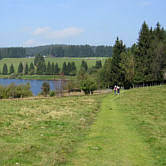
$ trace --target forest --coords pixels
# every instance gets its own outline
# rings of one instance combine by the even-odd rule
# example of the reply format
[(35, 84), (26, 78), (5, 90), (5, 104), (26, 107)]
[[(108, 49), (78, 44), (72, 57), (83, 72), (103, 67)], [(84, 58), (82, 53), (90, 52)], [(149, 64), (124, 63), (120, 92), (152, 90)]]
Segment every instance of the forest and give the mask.
[(134, 43), (130, 49), (126, 47), (122, 40), (117, 39), (113, 48), (113, 54), (112, 58), (108, 59), (105, 63), (102, 69), (99, 74), (99, 78), (101, 86), (105, 86), (107, 87), (117, 85), (117, 84), (126, 88), (129, 88), (137, 86), (155, 85), (164, 82), (165, 78), (164, 79), (164, 74), (166, 71), (166, 33), (165, 29), (161, 26), (159, 22), (157, 24), (155, 28), (149, 28), (146, 22), (143, 22), (139, 35), (137, 43)]
[(62, 57), (111, 57), (112, 55), (112, 46), (99, 46), (81, 45), (49, 45), (45, 46), (31, 47), (24, 48), (18, 47), (14, 48), (0, 48), (0, 59), (5, 58), (20, 58), (29, 57), (33, 57), (38, 54), (42, 55), (43, 56)]

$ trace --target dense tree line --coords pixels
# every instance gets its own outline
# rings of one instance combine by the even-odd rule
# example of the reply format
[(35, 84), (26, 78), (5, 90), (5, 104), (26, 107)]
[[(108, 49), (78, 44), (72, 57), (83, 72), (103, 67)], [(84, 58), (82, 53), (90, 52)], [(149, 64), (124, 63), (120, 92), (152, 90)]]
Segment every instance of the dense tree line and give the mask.
[(111, 57), (112, 55), (112, 46), (99, 46), (81, 45), (49, 45), (47, 46), (43, 46), (27, 48), (17, 47), (4, 48), (0, 48), (0, 60), (3, 58), (20, 58), (29, 57), (29, 56), (33, 57), (38, 54), (40, 54), (44, 56), (63, 57)]
[(17, 47), (5, 48), (0, 48), (0, 59), (5, 58), (22, 58), (32, 56), (33, 58), (36, 54), (40, 54), (44, 56), (63, 57), (111, 57), (112, 55), (112, 47), (110, 46), (99, 46), (81, 45), (50, 45), (48, 46), (43, 46), (28, 48)]
[(158, 84), (164, 81), (164, 71), (166, 68), (166, 31), (161, 27), (158, 22), (155, 28), (149, 28), (145, 21), (141, 28), (139, 35), (138, 42), (134, 44), (131, 48), (126, 48), (122, 40), (117, 39), (113, 48), (113, 55), (111, 59), (106, 60), (105, 64), (99, 74), (99, 81), (102, 86), (113, 86), (117, 84), (126, 88), (137, 86), (151, 85)]
[(56, 57), (111, 57), (112, 55), (112, 47), (110, 46), (98, 46), (94, 47), (96, 46), (82, 45), (73, 45), (69, 46), (53, 46), (48, 50), (48, 54), (53, 56)]
[(0, 48), (0, 59), (3, 58), (21, 58), (26, 57), (26, 52), (25, 48), (17, 47), (16, 48), (14, 47), (10, 48)]
[(21, 62), (20, 62), (17, 69), (15, 69), (13, 64), (10, 65), (9, 70), (8, 67), (5, 63), (3, 66), (2, 73), (4, 75), (12, 74), (25, 75), (31, 75), (35, 74), (40, 75), (56, 75), (60, 74), (67, 75), (71, 75), (73, 76), (77, 74), (77, 69), (75, 63), (76, 62), (67, 62), (69, 63), (64, 62), (63, 65), (62, 69), (60, 69), (58, 63), (54, 63), (53, 61), (52, 63), (48, 62), (47, 65), (44, 58), (42, 55), (37, 55), (34, 60), (34, 63), (30, 63), (30, 65), (26, 64), (28, 63), (24, 64)]

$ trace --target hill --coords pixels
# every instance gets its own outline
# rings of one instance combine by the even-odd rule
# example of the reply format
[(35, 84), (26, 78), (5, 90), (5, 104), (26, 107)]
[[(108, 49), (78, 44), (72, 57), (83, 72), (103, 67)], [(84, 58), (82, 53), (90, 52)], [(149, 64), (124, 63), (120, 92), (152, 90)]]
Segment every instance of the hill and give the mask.
[(21, 48), (23, 47), (4, 48), (0, 48), (0, 59), (3, 58), (21, 58), (25, 57), (34, 56), (37, 54), (40, 54), (44, 56), (63, 57), (111, 57), (112, 55), (112, 46), (99, 46), (81, 45), (48, 45), (44, 46), (32, 47)]

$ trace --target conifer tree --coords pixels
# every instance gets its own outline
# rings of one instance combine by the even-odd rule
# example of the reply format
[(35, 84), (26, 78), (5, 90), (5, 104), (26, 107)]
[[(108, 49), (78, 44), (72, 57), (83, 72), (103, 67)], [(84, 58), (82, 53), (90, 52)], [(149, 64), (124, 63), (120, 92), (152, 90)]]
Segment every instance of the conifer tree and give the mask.
[(152, 80), (152, 73), (150, 68), (151, 68), (150, 66), (152, 62), (153, 57), (152, 59), (151, 49), (150, 51), (151, 44), (153, 37), (153, 33), (152, 28), (150, 31), (148, 26), (145, 21), (142, 26), (139, 34), (138, 45), (138, 51), (135, 57), (135, 73), (135, 77), (134, 79), (136, 84), (141, 83), (143, 83), (148, 82)]
[(4, 64), (3, 67), (2, 73), (3, 75), (7, 75), (8, 73), (8, 68), (6, 64)]
[(54, 62), (52, 62), (51, 67), (51, 74), (54, 75), (55, 73), (54, 74), (55, 70), (55, 67)]
[(71, 65), (71, 75), (76, 75), (77, 71), (76, 67), (75, 62), (72, 62)]
[(70, 75), (70, 74), (72, 71), (72, 67), (70, 62), (68, 62), (67, 67), (66, 75)]
[(14, 68), (13, 64), (11, 64), (10, 68), (10, 72), (9, 70), (10, 74), (12, 74), (14, 73)]
[(46, 63), (44, 63), (46, 62), (42, 63), (42, 68), (43, 74), (46, 74), (46, 69), (47, 71), (46, 67)]
[(23, 66), (22, 62), (20, 62), (18, 68), (18, 74), (24, 73), (23, 72)]
[(34, 60), (34, 64), (36, 67), (38, 63), (44, 63), (45, 61), (44, 57), (42, 55), (38, 54), (39, 55), (36, 55)]
[(81, 64), (81, 68), (85, 68), (84, 69), (86, 72), (88, 70), (88, 66), (86, 61), (83, 60)]
[(64, 62), (62, 68), (62, 72), (65, 76), (67, 73), (67, 67), (66, 62)]
[(32, 75), (35, 73), (35, 69), (33, 63), (31, 63), (30, 66), (29, 70), (29, 74)]
[(96, 62), (95, 68), (98, 69), (102, 68), (102, 64), (101, 60), (97, 61)]
[(51, 65), (51, 63), (49, 61), (47, 65), (46, 72), (49, 76), (50, 75), (52, 74)]
[(126, 49), (125, 45), (124, 45), (122, 40), (118, 40), (120, 39), (118, 37), (113, 48), (113, 54), (111, 64), (111, 70), (110, 72), (111, 76), (111, 80), (112, 86), (117, 85), (115, 84), (122, 85), (123, 85), (124, 79), (124, 75), (121, 69), (120, 62), (121, 64), (121, 56), (120, 56), (123, 51), (124, 53)]
[(59, 66), (58, 68), (58, 63), (56, 63), (55, 66), (54, 70), (54, 74), (59, 74), (60, 70)]
[(36, 70), (36, 74), (42, 75), (46, 73), (46, 68), (45, 63), (41, 62), (40, 61), (37, 65)]
[(26, 62), (24, 74), (27, 75), (29, 71), (29, 68), (27, 63)]

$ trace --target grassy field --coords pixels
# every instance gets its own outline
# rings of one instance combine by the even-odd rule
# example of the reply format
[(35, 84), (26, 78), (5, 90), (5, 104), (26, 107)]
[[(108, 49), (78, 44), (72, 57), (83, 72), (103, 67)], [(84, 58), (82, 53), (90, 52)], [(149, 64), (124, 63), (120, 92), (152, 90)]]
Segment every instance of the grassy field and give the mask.
[[(71, 62), (75, 62), (77, 69), (79, 69), (81, 64), (82, 60), (85, 60), (87, 63), (89, 67), (91, 67), (95, 64), (97, 60), (102, 60), (103, 64), (106, 58), (96, 57), (98, 58), (45, 58), (47, 64), (48, 61), (56, 63), (58, 63), (58, 64), (61, 69), (64, 62), (67, 62), (65, 63)], [(21, 62), (25, 64), (27, 63), (29, 64), (34, 61), (34, 58), (5, 58), (1, 60), (0, 61), (0, 71), (2, 71), (3, 65), (4, 64), (6, 63), (8, 67), (9, 70), (10, 65), (13, 64), (16, 71), (17, 71), (19, 63)]]
[(136, 166), (166, 166), (166, 90), (166, 86), (155, 86), (157, 87), (138, 88), (126, 91), (122, 91), (120, 95), (108, 94), (104, 96), (102, 95), (75, 97), (50, 98), (33, 100), (0, 100), (0, 165), (5, 166), (21, 165), (22, 166), (43, 166), (47, 165), (52, 166)]
[(104, 99), (99, 113), (96, 121), (93, 125), (91, 129), (90, 133), (79, 145), (77, 149), (70, 159), (70, 162), (68, 162), (67, 166), (111, 166), (109, 165), (116, 166), (166, 166), (166, 86), (159, 87), (143, 88), (135, 89), (123, 92), (120, 96), (116, 96), (110, 95)]
[(0, 101), (0, 166), (12, 166), (16, 165), (27, 166), (49, 166), (62, 165), (66, 163), (67, 159), (74, 149), (74, 146), (79, 142), (84, 139), (90, 127), (94, 120), (99, 109), (100, 101), (103, 96), (100, 95), (96, 96), (68, 97), (59, 98), (55, 98), (30, 100), (23, 99), (17, 100), (6, 100)]

